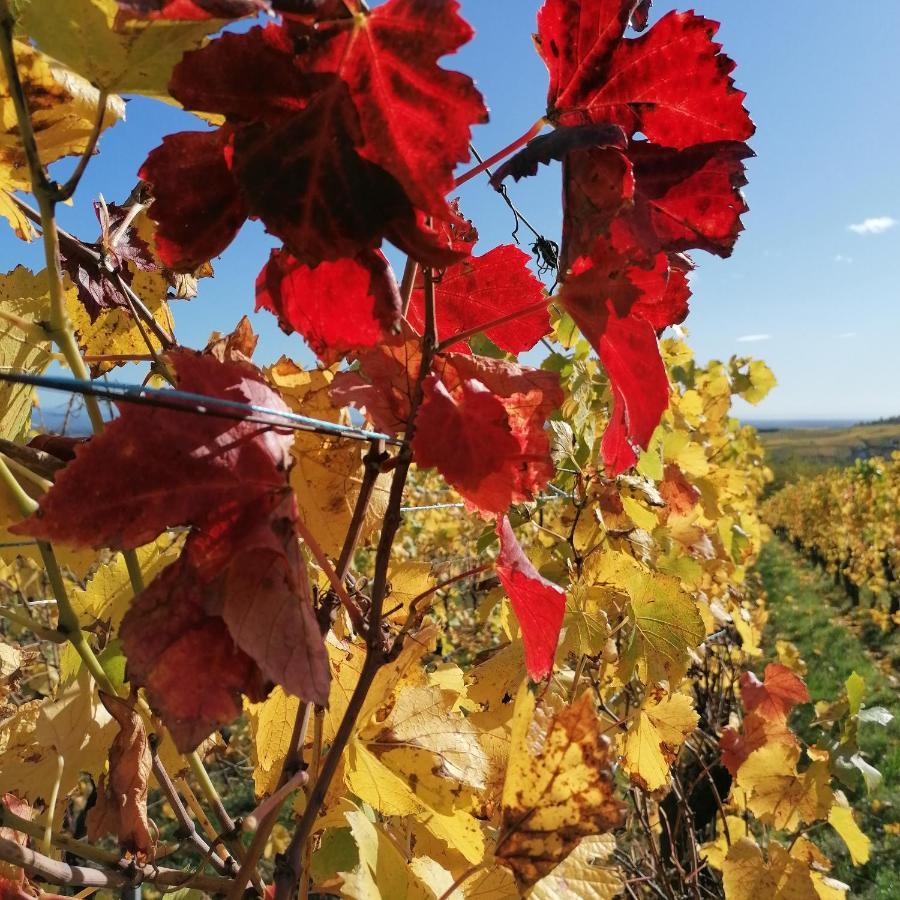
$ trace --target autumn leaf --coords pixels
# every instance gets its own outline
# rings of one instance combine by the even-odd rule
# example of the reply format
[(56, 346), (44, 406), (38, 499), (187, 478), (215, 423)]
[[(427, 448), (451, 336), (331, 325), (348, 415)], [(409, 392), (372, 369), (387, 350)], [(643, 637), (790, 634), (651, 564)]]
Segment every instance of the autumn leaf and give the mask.
[[(473, 256), (446, 269), (435, 287), (438, 332), (444, 342), (459, 334), (541, 304), (544, 294), (544, 286), (528, 269), (529, 256), (513, 245), (502, 245), (479, 257)], [(539, 339), (551, 331), (547, 309), (543, 307), (486, 329), (485, 333), (495, 345), (510, 353), (517, 354), (531, 349)], [(407, 318), (417, 331), (424, 334), (424, 293), (420, 285), (413, 295)], [(465, 344), (461, 342), (449, 347), (456, 352), (465, 351)]]
[[(295, 495), (300, 516), (325, 553), (335, 558), (340, 555), (364, 477), (363, 450), (357, 442), (299, 432), (295, 435), (291, 451), (293, 463), (290, 474), (290, 483)], [(349, 424), (347, 416), (333, 405), (330, 394), (334, 376), (331, 371), (323, 370), (304, 371), (285, 357), (266, 371), (268, 377), (293, 412), (329, 422)], [(360, 536), (363, 541), (379, 525), (387, 503), (389, 476), (385, 475), (376, 480), (372, 498), (364, 516)]]
[(329, 364), (355, 349), (375, 346), (397, 323), (402, 305), (397, 284), (385, 257), (377, 251), (368, 251), (355, 258), (321, 263), (313, 268), (300, 263), (284, 250), (275, 250), (256, 282), (256, 308), (268, 310), (277, 316), (281, 328), (287, 333), (298, 332), (322, 360)]
[(667, 784), (670, 767), (676, 759), (682, 743), (697, 725), (699, 718), (688, 696), (678, 693), (667, 696), (662, 691), (656, 691), (646, 697), (621, 744), (624, 765), (633, 781), (647, 791), (654, 791)]
[(636, 667), (650, 682), (676, 684), (687, 669), (689, 652), (705, 638), (705, 630), (694, 599), (681, 589), (678, 579), (658, 573), (641, 573), (634, 571), (625, 581), (629, 596), (629, 617), (634, 626), (629, 641), (623, 652), (623, 662), (626, 667)]
[(563, 125), (608, 122), (620, 125), (629, 137), (640, 130), (650, 141), (677, 149), (717, 140), (746, 140), (755, 129), (743, 105), (744, 93), (735, 89), (730, 74), (735, 65), (713, 40), (719, 25), (692, 13), (668, 13), (642, 36), (622, 40), (634, 3), (602, 0), (547, 0), (539, 13), (537, 46), (550, 72), (548, 118)]
[(741, 766), (752, 752), (768, 744), (778, 742), (796, 746), (797, 739), (784, 720), (769, 720), (755, 713), (750, 713), (743, 720), (741, 733), (730, 727), (724, 728), (719, 742), (722, 753), (722, 762), (734, 777)]
[[(99, 97), (99, 91), (87, 81), (24, 42), (15, 40), (14, 49), (17, 66), (33, 121), (36, 141), (41, 160), (47, 165), (63, 157), (82, 153), (86, 147), (95, 121)], [(0, 136), (0, 212), (10, 223), (20, 238), (30, 239), (34, 233), (30, 222), (12, 201), (10, 194), (18, 190), (30, 191), (31, 187), (27, 161), (20, 142), (15, 109), (5, 74), (0, 74), (0, 112), (4, 124)], [(108, 128), (124, 117), (124, 103), (114, 95), (108, 99), (103, 128)], [(52, 16), (47, 15), (46, 22), (54, 21)]]
[[(160, 224), (160, 251), (166, 263), (178, 269), (197, 262), (202, 247), (208, 258), (228, 246), (247, 214), (259, 217), (300, 262), (311, 265), (357, 255), (360, 251), (377, 248), (385, 237), (420, 261), (442, 266), (459, 258), (425, 216), (441, 223), (457, 219), (443, 197), (452, 185), (453, 167), (468, 156), (469, 126), (485, 119), (486, 110), (469, 77), (438, 67), (439, 56), (454, 52), (472, 36), (452, 0), (426, 4), (394, 0), (368, 12), (360, 7), (351, 19), (346, 6), (327, 26), (310, 29), (287, 22), (226, 35), (187, 55), (172, 76), (172, 93), (188, 108), (226, 116), (226, 125), (217, 133), (180, 133), (151, 154), (141, 173), (163, 201), (151, 213)], [(189, 166), (214, 176), (208, 183), (195, 179), (187, 169), (174, 182), (167, 170), (189, 148), (204, 152), (202, 163)], [(199, 223), (192, 212), (210, 207), (228, 213)], [(440, 129), (430, 137), (420, 122), (433, 120), (440, 108)], [(295, 54), (293, 27), (302, 30), (303, 52)], [(260, 73), (259, 84), (246, 78), (253, 71)]]
[[(4, 311), (22, 320), (22, 326), (9, 319), (0, 319), (0, 366), (15, 371), (25, 371), (37, 374), (43, 373), (51, 362), (49, 339), (42, 333), (41, 322), (45, 320), (49, 310), (49, 286), (45, 271), (35, 276), (23, 266), (18, 266), (0, 278), (0, 305)], [(0, 387), (0, 438), (20, 442), (31, 429), (31, 415), (35, 392), (33, 387), (3, 382)]]
[(61, 690), (55, 699), (36, 700), (22, 704), (3, 720), (3, 726), (0, 730), (0, 772), (15, 772), (16, 792), (33, 803), (51, 796), (58, 780), (60, 797), (65, 797), (77, 786), (82, 771), (97, 777), (102, 773), (116, 729), (115, 722), (100, 702), (97, 691), (86, 671), (76, 682)]
[(168, 84), (173, 68), (186, 50), (199, 46), (207, 35), (219, 29), (222, 23), (214, 20), (189, 22), (124, 20), (119, 18), (119, 4), (114, 0), (42, 0), (24, 5), (19, 22), (25, 33), (34, 40), (38, 47), (98, 87), (117, 93), (141, 94), (161, 99), (169, 98)]
[(609, 759), (609, 740), (600, 734), (601, 725), (588, 692), (574, 704), (549, 718), (543, 713), (535, 720), (536, 701), (526, 685), (519, 692), (513, 724), (509, 763), (503, 793), (500, 835), (495, 853), (500, 862), (512, 869), (521, 890), (532, 885), (566, 858), (582, 838), (607, 832), (622, 824), (624, 807), (614, 796), (612, 771)]
[(827, 817), (833, 801), (827, 757), (824, 761), (815, 757), (807, 769), (801, 773), (796, 769), (801, 753), (797, 746), (781, 742), (772, 742), (752, 752), (737, 772), (736, 784), (749, 795), (748, 807), (759, 820), (780, 830), (792, 830), (804, 823), (811, 823)]
[(100, 700), (119, 725), (119, 731), (109, 750), (109, 776), (101, 775), (97, 791), (97, 803), (89, 810), (86, 821), (89, 840), (95, 841), (107, 833), (116, 836), (121, 850), (145, 860), (152, 852), (156, 841), (151, 837), (147, 811), (148, 782), (152, 766), (152, 758), (143, 721), (133, 708), (133, 704), (101, 692)]
[(762, 683), (752, 672), (743, 672), (740, 679), (741, 697), (746, 710), (772, 722), (784, 722), (795, 704), (809, 702), (810, 698), (804, 682), (792, 671), (785, 666), (778, 663), (771, 663), (766, 666)]
[[(42, 499), (39, 511), (16, 529), (16, 533), (82, 546), (130, 549), (150, 542), (170, 526), (194, 524), (203, 526), (215, 522), (219, 510), (231, 504), (246, 505), (285, 488), (292, 434), (242, 420), (238, 421), (163, 409), (147, 409), (123, 402), (119, 415), (102, 433), (76, 450), (76, 458), (58, 475), (52, 490)], [(179, 388), (287, 411), (287, 407), (265, 382), (260, 372), (249, 365), (223, 364), (210, 357), (181, 350), (170, 357), (179, 377)]]
[(565, 611), (566, 598), (565, 591), (540, 575), (523, 551), (506, 517), (502, 517), (497, 523), (497, 531), (500, 538), (500, 553), (497, 560), (497, 572), (518, 620), (524, 645), (526, 667), (529, 675), (535, 682), (546, 678), (552, 670), (560, 631)]
[(871, 842), (867, 835), (861, 830), (854, 817), (853, 812), (842, 792), (835, 791), (835, 800), (828, 815), (828, 822), (840, 836), (848, 848), (853, 864), (857, 866), (866, 864), (869, 860), (871, 852)]
[(743, 837), (732, 844), (722, 866), (725, 892), (729, 900), (758, 900), (763, 897), (779, 900), (820, 900), (820, 895), (815, 888), (811, 871), (807, 862), (795, 858), (777, 842), (771, 841), (768, 846), (768, 863), (764, 858), (761, 850), (751, 837)]
[(534, 886), (528, 896), (534, 900), (556, 900), (563, 897), (577, 897), (586, 900), (611, 900), (619, 895), (623, 888), (622, 871), (609, 862), (616, 845), (612, 834), (583, 838), (573, 851), (557, 866)]

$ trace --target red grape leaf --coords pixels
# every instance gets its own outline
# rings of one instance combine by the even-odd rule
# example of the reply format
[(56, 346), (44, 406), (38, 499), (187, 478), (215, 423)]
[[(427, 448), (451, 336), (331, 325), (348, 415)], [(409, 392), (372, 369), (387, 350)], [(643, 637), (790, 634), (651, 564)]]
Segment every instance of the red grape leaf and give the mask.
[(354, 15), (352, 27), (317, 28), (297, 60), (303, 73), (338, 74), (346, 84), (358, 113), (363, 142), (359, 154), (388, 172), (402, 184), (413, 205), (428, 213), (443, 217), (446, 206), (444, 197), (452, 188), (455, 165), (469, 158), (470, 126), (488, 121), (483, 99), (468, 76), (439, 67), (438, 58), (455, 52), (473, 36), (472, 28), (460, 17), (458, 0), (389, 0), (367, 14), (359, 0), (348, 0)]
[(320, 358), (329, 365), (356, 348), (375, 346), (397, 323), (402, 305), (398, 287), (388, 263), (379, 251), (367, 251), (354, 259), (346, 258), (332, 263), (324, 262), (313, 268), (301, 264), (285, 250), (273, 250), (269, 261), (258, 277), (256, 288), (256, 309), (267, 309), (276, 315), (283, 331), (300, 333)]
[(741, 733), (730, 727), (724, 728), (720, 739), (721, 761), (731, 774), (735, 777), (739, 768), (752, 752), (769, 743), (776, 742), (797, 745), (796, 738), (783, 721), (770, 721), (755, 713), (750, 713), (743, 720)]
[[(435, 287), (438, 330), (442, 340), (540, 303), (545, 296), (543, 285), (528, 268), (530, 257), (513, 245), (502, 245), (479, 257), (471, 257), (445, 270)], [(500, 348), (514, 354), (531, 349), (541, 337), (550, 332), (549, 314), (544, 306), (525, 316), (488, 329), (485, 333)], [(418, 331), (424, 330), (424, 293), (420, 286), (413, 296), (407, 318)], [(466, 346), (459, 342), (452, 349), (465, 352)]]
[(132, 17), (190, 21), (201, 21), (214, 18), (225, 19), (239, 18), (271, 9), (272, 4), (266, 0), (118, 0), (118, 5), (121, 12)]
[(612, 386), (612, 396), (609, 422), (601, 440), (601, 454), (608, 472), (616, 474), (623, 472), (632, 467), (637, 461), (637, 454), (629, 439), (624, 400), (621, 391)]
[(337, 407), (352, 406), (365, 414), (378, 430), (394, 435), (405, 431), (410, 415), (410, 399), (413, 394), (422, 360), (420, 336), (414, 333), (407, 323), (403, 323), (401, 333), (384, 341), (374, 348), (361, 350), (355, 356), (359, 363), (358, 370), (337, 373), (331, 388), (331, 397)]
[(523, 551), (513, 532), (508, 519), (503, 517), (497, 522), (497, 531), (500, 538), (500, 553), (497, 560), (497, 574), (511, 603), (521, 629), (527, 671), (532, 680), (540, 681), (551, 673), (565, 611), (566, 599), (565, 591), (540, 575)]
[(158, 225), (155, 235), (156, 248), (161, 260), (174, 271), (192, 272), (210, 259), (222, 253), (234, 238), (248, 214), (229, 162), (232, 150), (230, 129), (223, 128), (210, 132), (181, 132), (165, 137), (162, 144), (151, 152), (139, 172), (139, 177), (149, 183), (155, 199), (148, 213)]
[(633, 167), (627, 155), (614, 149), (592, 148), (575, 150), (567, 155), (563, 164), (563, 209), (564, 215), (562, 248), (560, 271), (567, 274), (578, 258), (590, 255), (599, 236), (607, 233), (615, 219), (633, 199), (635, 189)]
[(482, 486), (486, 482), (494, 489), (497, 473), (502, 473), (508, 461), (519, 455), (519, 443), (511, 432), (508, 412), (502, 401), (477, 380), (465, 380), (452, 394), (435, 375), (431, 375), (425, 386), (425, 397), (416, 420), (416, 429), (412, 445), (415, 461), (419, 467), (436, 467), (447, 481), (469, 502), (487, 512), (498, 513), (505, 512), (509, 505), (509, 492), (502, 492), (497, 503), (495, 489), (486, 497)]
[(549, 119), (564, 125), (607, 122), (620, 125), (630, 137), (640, 131), (652, 142), (680, 149), (702, 142), (744, 140), (752, 135), (755, 129), (743, 105), (745, 94), (735, 88), (730, 74), (735, 65), (713, 40), (719, 25), (696, 14), (671, 12), (637, 39), (621, 39), (635, 4), (630, 0), (547, 0), (539, 14), (538, 48), (550, 70)]
[(657, 254), (653, 268), (646, 269), (630, 261), (627, 255), (617, 252), (613, 245), (600, 239), (590, 260), (580, 259), (559, 295), (559, 299), (601, 358), (613, 388), (614, 407), (611, 417), (611, 432), (604, 439), (602, 449), (607, 468), (616, 475), (635, 460), (623, 442), (626, 436), (632, 444), (646, 448), (668, 403), (669, 391), (668, 378), (659, 352), (656, 331), (666, 312), (680, 314), (684, 308), (679, 302), (667, 303), (669, 263), (665, 254)]
[(634, 168), (635, 185), (634, 206), (628, 216), (637, 239), (647, 253), (663, 250), (674, 252), (701, 249), (723, 257), (730, 255), (742, 227), (740, 217), (748, 208), (740, 190), (747, 182), (743, 160), (755, 155), (746, 144), (738, 142), (720, 142), (700, 145), (681, 150), (674, 150), (636, 140), (627, 153)]
[(221, 616), (207, 613), (205, 607), (210, 589), (191, 562), (190, 539), (181, 558), (162, 572), (132, 603), (121, 624), (120, 636), (127, 659), (129, 681), (145, 689), (152, 707), (166, 723), (179, 750), (188, 753), (217, 728), (233, 721), (242, 712), (241, 693), (253, 701), (265, 700), (269, 688), (256, 662), (238, 647)]
[(303, 110), (309, 98), (310, 80), (298, 70), (294, 53), (294, 42), (288, 30), (275, 24), (264, 27), (257, 26), (244, 33), (224, 33), (199, 49), (187, 52), (173, 70), (169, 88), (171, 93), (186, 109), (224, 115), (234, 124), (259, 121), (280, 121)]
[(148, 245), (138, 233), (133, 223), (120, 232), (121, 225), (125, 222), (128, 211), (126, 207), (95, 202), (94, 209), (101, 226), (101, 235), (95, 243), (86, 247), (77, 242), (66, 242), (60, 249), (61, 266), (76, 287), (79, 299), (93, 323), (103, 310), (119, 307), (129, 308), (128, 301), (112, 276), (116, 273), (127, 285), (132, 283), (135, 270), (157, 271), (159, 267)]
[(88, 812), (86, 820), (88, 839), (94, 841), (107, 833), (117, 837), (119, 846), (123, 851), (135, 855), (141, 860), (146, 860), (155, 843), (150, 834), (147, 807), (148, 784), (152, 766), (152, 759), (144, 724), (131, 703), (100, 691), (100, 700), (119, 725), (119, 730), (109, 750), (109, 776), (101, 775), (97, 788), (97, 802)]
[[(18, 533), (75, 546), (133, 548), (151, 541), (170, 526), (203, 525), (216, 518), (219, 508), (229, 503), (248, 504), (286, 489), (292, 433), (251, 422), (121, 403), (120, 414), (103, 432), (76, 449), (75, 459), (58, 474), (53, 488), (42, 499), (36, 514), (14, 527)], [(169, 355), (178, 377), (179, 389), (289, 411), (279, 396), (266, 384), (261, 373), (249, 364), (221, 363), (213, 357), (182, 350)]]
[(550, 443), (545, 427), (550, 414), (562, 404), (563, 395), (557, 374), (521, 366), (515, 363), (478, 356), (450, 353), (435, 360), (434, 369), (449, 392), (456, 396), (464, 383), (473, 381), (485, 386), (505, 406), (510, 432), (518, 444), (516, 452), (505, 455), (498, 467), (481, 481), (476, 495), (464, 495), (468, 501), (486, 513), (503, 514), (511, 503), (530, 501), (551, 479), (555, 472), (550, 453)]
[(771, 663), (766, 666), (762, 682), (751, 672), (742, 673), (740, 683), (742, 700), (746, 710), (772, 722), (785, 721), (794, 704), (809, 702), (810, 698), (805, 684), (792, 670), (778, 663)]

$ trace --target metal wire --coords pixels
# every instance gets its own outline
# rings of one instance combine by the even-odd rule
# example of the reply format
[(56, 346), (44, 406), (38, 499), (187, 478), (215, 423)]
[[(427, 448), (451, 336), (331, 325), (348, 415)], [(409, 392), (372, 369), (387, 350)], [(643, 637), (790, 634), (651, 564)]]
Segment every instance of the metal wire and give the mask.
[(0, 370), (0, 381), (33, 386), (46, 389), (79, 394), (218, 418), (256, 423), (270, 426), (317, 433), (367, 442), (381, 441), (393, 445), (400, 445), (403, 441), (390, 435), (315, 419), (297, 414), (252, 404), (172, 389), (157, 389), (135, 384), (107, 383), (101, 384), (93, 381), (53, 376), (41, 376), (15, 371)]

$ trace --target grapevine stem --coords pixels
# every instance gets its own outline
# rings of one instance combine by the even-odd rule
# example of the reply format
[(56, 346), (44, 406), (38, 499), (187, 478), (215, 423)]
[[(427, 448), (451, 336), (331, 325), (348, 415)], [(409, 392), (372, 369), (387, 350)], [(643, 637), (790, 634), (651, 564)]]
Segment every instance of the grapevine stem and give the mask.
[(376, 552), (375, 567), (368, 618), (366, 655), (360, 676), (310, 794), (307, 805), (286, 852), (277, 862), (275, 874), (275, 900), (290, 900), (302, 876), (304, 853), (328, 789), (340, 763), (341, 757), (356, 725), (356, 721), (377, 673), (387, 658), (382, 629), (383, 608), (388, 586), (388, 573), (394, 540), (402, 522), (403, 495), (412, 461), (411, 443), (415, 432), (415, 419), (423, 398), (425, 380), (431, 368), (437, 346), (434, 281), (430, 269), (425, 269), (425, 313), (426, 327), (422, 342), (422, 359), (411, 400), (409, 418), (404, 442), (398, 454), (387, 507)]
[(454, 189), (459, 187), (510, 155), (528, 143), (540, 133), (547, 123), (545, 118), (541, 116), (526, 133), (478, 165), (468, 170), (456, 179), (454, 183)]
[(93, 128), (87, 144), (74, 171), (65, 184), (58, 187), (55, 192), (54, 199), (60, 202), (65, 202), (73, 196), (82, 177), (95, 151), (103, 127), (108, 105), (108, 91), (104, 89), (99, 89), (97, 104), (97, 111)]

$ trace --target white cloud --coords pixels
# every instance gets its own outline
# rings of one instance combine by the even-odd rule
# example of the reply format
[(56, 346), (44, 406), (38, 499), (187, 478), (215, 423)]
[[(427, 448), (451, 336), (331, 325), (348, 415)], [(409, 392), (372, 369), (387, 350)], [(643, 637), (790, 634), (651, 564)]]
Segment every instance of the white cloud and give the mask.
[(739, 342), (746, 342), (748, 343), (766, 341), (772, 339), (772, 334), (749, 334), (735, 338)]
[(885, 232), (898, 224), (896, 219), (888, 216), (866, 218), (862, 223), (852, 224), (848, 226), (849, 230), (859, 235), (877, 235)]
[(851, 339), (856, 337), (857, 333), (853, 331), (844, 332), (839, 334), (838, 337), (841, 339)]
[(836, 254), (834, 257), (834, 261), (837, 263), (849, 264), (853, 262), (853, 258), (842, 254)]

